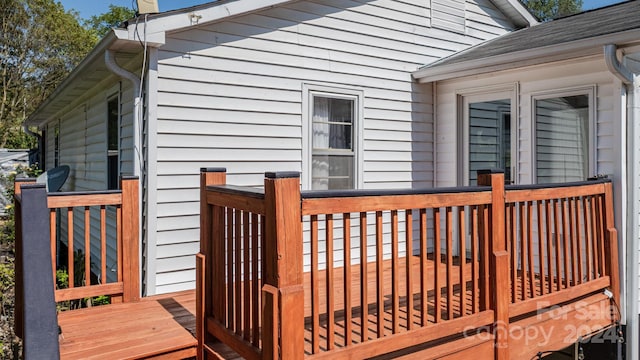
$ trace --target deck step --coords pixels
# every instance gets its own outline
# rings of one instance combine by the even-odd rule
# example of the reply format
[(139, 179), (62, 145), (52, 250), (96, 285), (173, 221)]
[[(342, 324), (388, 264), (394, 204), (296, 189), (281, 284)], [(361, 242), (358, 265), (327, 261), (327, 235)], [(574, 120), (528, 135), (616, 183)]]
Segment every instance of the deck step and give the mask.
[(108, 305), (59, 313), (58, 321), (62, 331), (60, 343), (61, 359), (116, 359), (169, 358), (176, 359), (193, 357), (196, 353), (197, 341), (192, 333), (195, 322), (195, 297), (193, 291), (184, 292), (150, 297), (138, 302)]

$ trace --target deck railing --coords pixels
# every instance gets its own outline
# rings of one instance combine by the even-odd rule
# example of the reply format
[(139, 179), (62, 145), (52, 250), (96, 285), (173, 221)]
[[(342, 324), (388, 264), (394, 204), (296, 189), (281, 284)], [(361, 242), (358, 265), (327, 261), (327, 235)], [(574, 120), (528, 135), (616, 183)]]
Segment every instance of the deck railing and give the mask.
[(218, 338), (247, 359), (321, 359), (333, 357), (367, 358), (449, 338), (486, 330), (483, 339), (493, 342), (497, 359), (508, 359), (508, 328), (510, 319), (608, 288), (618, 297), (616, 232), (613, 226), (611, 182), (603, 180), (553, 186), (504, 187), (503, 173), (480, 172), (477, 187), (419, 190), (300, 192), (298, 173), (266, 173), (264, 190), (227, 186), (224, 169), (203, 169), (201, 176), (201, 252), (197, 258), (197, 328), (200, 358), (205, 358), (210, 338)]
[[(22, 261), (22, 251), (29, 251), (23, 243), (31, 241), (22, 237), (24, 227), (39, 226), (33, 217), (34, 207), (42, 207), (48, 214), (45, 228), (38, 228), (39, 236), (46, 238), (51, 276), (56, 285), (56, 270), (65, 269), (68, 276), (68, 288), (54, 290), (54, 302), (94, 297), (104, 295), (109, 296), (111, 302), (130, 302), (139, 300), (139, 231), (138, 178), (122, 178), (121, 183), (121, 190), (105, 191), (45, 193), (42, 204), (30, 203), (26, 208), (22, 203), (23, 191), (36, 192), (45, 192), (44, 187), (35, 185), (23, 186), (34, 183), (34, 179), (22, 179), (15, 182), (16, 220), (16, 260), (17, 278), (21, 278), (24, 273), (23, 267), (31, 269), (30, 264)], [(21, 336), (23, 332), (21, 301), (17, 301), (16, 331)], [(59, 260), (57, 245), (63, 243), (67, 248), (66, 256), (67, 260), (63, 265)], [(114, 249), (115, 264), (107, 264), (107, 255), (108, 247)], [(18, 280), (17, 298), (22, 299), (24, 289)], [(108, 271), (113, 269), (116, 273), (114, 279), (109, 280)], [(76, 275), (85, 280), (76, 282)], [(109, 212), (113, 213), (113, 219), (108, 216)], [(92, 253), (92, 249), (97, 249), (97, 253)], [(77, 266), (84, 270), (78, 272)]]
[(576, 298), (609, 286), (616, 298), (619, 293), (617, 261), (617, 233), (614, 227), (611, 183), (607, 181), (593, 181), (586, 183), (566, 183), (555, 187), (529, 186), (507, 187), (505, 195), (506, 209), (506, 235), (510, 256), (511, 304), (509, 310), (511, 317), (537, 310), (541, 303), (550, 306), (560, 304), (569, 297)]

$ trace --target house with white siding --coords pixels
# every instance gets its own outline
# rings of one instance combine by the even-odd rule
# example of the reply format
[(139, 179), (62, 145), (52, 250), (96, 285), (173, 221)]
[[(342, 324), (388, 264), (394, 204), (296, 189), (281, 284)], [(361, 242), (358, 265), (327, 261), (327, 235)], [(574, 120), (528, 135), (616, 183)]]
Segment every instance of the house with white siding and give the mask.
[[(204, 167), (227, 167), (229, 184), (260, 187), (265, 171), (301, 171), (302, 189), (379, 189), (474, 185), (478, 168), (503, 167), (509, 182), (519, 184), (576, 181), (600, 174), (613, 178), (623, 271), (623, 308), (631, 339), (638, 339), (640, 219), (631, 215), (640, 213), (640, 76), (640, 2), (630, 2), (541, 24), (516, 0), (310, 0), (302, 1), (252, 0), (226, 0), (159, 14), (141, 15), (112, 30), (56, 90), (28, 119), (26, 124), (39, 128), (45, 140), (42, 158), (46, 169), (65, 164), (72, 169), (64, 190), (75, 191), (116, 188), (119, 175), (141, 176), (142, 271), (144, 295), (194, 288), (194, 254), (199, 250), (199, 168)], [(639, 341), (628, 341), (628, 350), (637, 355)]]

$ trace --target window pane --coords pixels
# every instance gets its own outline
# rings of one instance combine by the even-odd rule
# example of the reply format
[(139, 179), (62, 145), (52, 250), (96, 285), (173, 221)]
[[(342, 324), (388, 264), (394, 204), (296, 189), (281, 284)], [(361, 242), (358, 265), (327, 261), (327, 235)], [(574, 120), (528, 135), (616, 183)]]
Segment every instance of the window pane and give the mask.
[(469, 181), (470, 185), (475, 185), (477, 181), (477, 171), (483, 169), (497, 168), (505, 170), (505, 180), (511, 180), (511, 122), (510, 109), (511, 103), (510, 99), (504, 99), (492, 101), (469, 103)]
[(353, 156), (321, 155), (314, 155), (312, 159), (312, 189), (316, 190), (339, 189), (350, 189), (354, 187), (354, 178), (353, 174), (354, 166), (354, 160)]
[(536, 166), (538, 183), (547, 183), (577, 181), (585, 180), (588, 176), (588, 141), (589, 99), (588, 95), (578, 95), (540, 100), (536, 100), (535, 104), (536, 114)]
[(118, 130), (119, 124), (118, 117), (119, 113), (118, 108), (118, 100), (119, 99), (115, 98), (108, 101), (108, 150), (118, 150)]
[(352, 134), (352, 129), (354, 113), (354, 100), (346, 99), (339, 99), (316, 96), (314, 96), (313, 117), (312, 132), (313, 130), (313, 149), (345, 149), (352, 150), (353, 137)]

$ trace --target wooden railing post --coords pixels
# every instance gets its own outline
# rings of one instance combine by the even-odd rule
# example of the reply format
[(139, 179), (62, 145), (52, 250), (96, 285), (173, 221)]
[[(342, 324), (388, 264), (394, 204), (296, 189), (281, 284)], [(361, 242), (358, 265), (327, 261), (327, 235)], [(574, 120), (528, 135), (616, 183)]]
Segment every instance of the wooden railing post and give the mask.
[(490, 244), (489, 248), (491, 252), (490, 261), (490, 290), (492, 294), (490, 301), (490, 307), (494, 312), (495, 360), (505, 360), (509, 359), (508, 345), (509, 341), (509, 291), (510, 287), (509, 272), (509, 256), (507, 249), (505, 230), (505, 201), (504, 172), (500, 170), (478, 170), (478, 185), (491, 185), (492, 196), (490, 218)]
[[(21, 187), (26, 184), (33, 184), (37, 180), (34, 178), (19, 178), (14, 180), (14, 216), (15, 238), (14, 242), (15, 252), (16, 255), (14, 264), (15, 278), (15, 302), (14, 329), (17, 336), (23, 338), (22, 313), (22, 266), (21, 257), (22, 251), (21, 210), (21, 206), (20, 202), (16, 200), (21, 194)], [(54, 269), (54, 277), (55, 275), (55, 267)]]
[[(224, 261), (213, 262), (218, 255), (218, 259), (224, 259), (224, 215), (219, 207), (212, 208), (207, 201), (207, 186), (214, 185), (226, 185), (226, 168), (200, 168), (200, 252), (196, 258), (197, 271), (196, 292), (196, 336), (198, 341), (197, 354), (197, 359), (206, 359), (205, 344), (210, 341), (211, 337), (205, 330), (207, 316), (211, 315), (215, 318), (221, 319), (225, 304), (224, 293), (220, 293), (224, 284)], [(211, 231), (215, 226), (216, 232)]]
[(51, 268), (49, 214), (45, 184), (22, 185), (19, 195), (19, 213), (16, 213), (16, 227), (19, 234), (20, 249), (16, 254), (19, 261), (19, 273), (15, 274), (20, 278), (16, 291), (19, 295), (21, 313), (15, 315), (20, 317), (20, 328), (17, 332), (23, 338), (23, 355), (25, 359), (40, 357), (44, 355), (49, 359), (59, 359), (58, 329), (53, 277), (48, 275)]
[(615, 303), (619, 306), (620, 304), (620, 277), (618, 264), (620, 263), (618, 251), (618, 246), (617, 231), (615, 228), (614, 215), (612, 182), (604, 183), (605, 189), (604, 199), (605, 213), (605, 256), (606, 262), (605, 269), (606, 275), (610, 276), (611, 289)]
[(279, 359), (304, 359), (304, 299), (303, 276), (303, 249), (301, 215), (300, 180), (298, 172), (265, 173), (265, 236), (263, 244), (264, 264), (263, 280), (265, 285), (263, 289), (263, 328), (276, 330), (280, 334), (266, 334), (270, 330), (263, 331), (263, 357), (269, 359), (279, 353)]
[(138, 177), (123, 177), (121, 178), (122, 200), (122, 226), (121, 230), (122, 244), (122, 277), (124, 286), (123, 291), (123, 302), (129, 302), (138, 301), (140, 298), (140, 264), (139, 253), (140, 242), (139, 219), (140, 215), (139, 208), (139, 182)]

